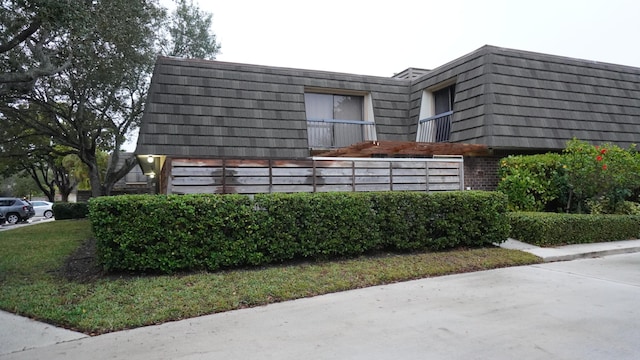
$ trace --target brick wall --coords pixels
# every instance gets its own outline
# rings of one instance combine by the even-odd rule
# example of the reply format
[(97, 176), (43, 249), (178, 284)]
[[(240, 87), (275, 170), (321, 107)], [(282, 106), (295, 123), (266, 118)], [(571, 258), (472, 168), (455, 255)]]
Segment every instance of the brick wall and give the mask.
[(499, 181), (498, 174), (499, 164), (501, 157), (465, 157), (464, 162), (465, 188), (470, 188), (473, 190), (496, 190)]

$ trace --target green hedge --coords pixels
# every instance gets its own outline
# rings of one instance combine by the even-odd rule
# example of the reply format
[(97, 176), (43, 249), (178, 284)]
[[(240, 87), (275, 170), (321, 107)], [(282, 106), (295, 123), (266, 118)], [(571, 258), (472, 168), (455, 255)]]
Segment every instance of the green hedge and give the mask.
[(438, 250), (461, 246), (477, 247), (505, 241), (505, 233), (508, 233), (508, 220), (504, 215), (507, 210), (507, 197), (500, 192), (492, 192), (465, 191), (467, 192), (421, 193), (406, 193), (396, 192), (374, 193), (370, 195), (375, 210), (378, 215), (376, 223), (385, 240), (384, 244), (386, 248), (401, 250), (412, 250), (429, 249)]
[(88, 204), (83, 202), (75, 203), (63, 202), (53, 203), (52, 210), (54, 215), (57, 220), (72, 219), (78, 219), (87, 218), (89, 211)]
[(563, 166), (561, 154), (547, 153), (548, 154), (524, 155), (512, 155), (500, 160), (499, 174), (500, 180), (497, 189), (508, 196), (508, 209), (514, 211), (555, 211), (563, 208), (566, 204), (568, 190), (566, 172)]
[(96, 238), (98, 258), (106, 270), (148, 271), (168, 273), (187, 270), (209, 270), (281, 262), (293, 259), (323, 259), (355, 256), (373, 251), (386, 250), (408, 251), (426, 249), (438, 250), (461, 246), (474, 247), (488, 245), (506, 240), (509, 226), (506, 211), (506, 196), (496, 192), (409, 193), (403, 192), (369, 193), (262, 194), (252, 199), (241, 195), (128, 195), (90, 199), (90, 217)]
[(553, 246), (571, 244), (602, 242), (635, 239), (640, 238), (640, 216), (634, 215), (599, 215), (527, 212), (516, 212), (508, 214), (511, 228), (510, 237), (527, 243), (542, 246)]

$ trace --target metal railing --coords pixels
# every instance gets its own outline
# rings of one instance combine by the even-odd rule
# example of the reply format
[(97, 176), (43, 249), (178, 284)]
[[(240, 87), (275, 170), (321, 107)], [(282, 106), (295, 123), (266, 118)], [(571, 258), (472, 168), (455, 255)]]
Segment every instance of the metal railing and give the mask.
[(444, 113), (443, 113), (423, 119), (419, 120), (416, 139), (417, 142), (445, 142), (449, 141), (453, 111), (449, 111)]
[(307, 119), (307, 128), (309, 148), (338, 148), (347, 146), (367, 140), (376, 140), (375, 126), (374, 122), (346, 120), (328, 119)]

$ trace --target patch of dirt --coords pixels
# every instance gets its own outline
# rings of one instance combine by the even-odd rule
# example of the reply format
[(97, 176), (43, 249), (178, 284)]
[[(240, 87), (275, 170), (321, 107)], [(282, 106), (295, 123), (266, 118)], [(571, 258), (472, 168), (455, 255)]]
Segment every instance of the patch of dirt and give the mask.
[(59, 274), (67, 280), (85, 283), (94, 281), (104, 276), (104, 272), (101, 267), (97, 264), (96, 257), (96, 252), (95, 239), (92, 238), (87, 240), (72, 253), (65, 261), (63, 267), (59, 270)]

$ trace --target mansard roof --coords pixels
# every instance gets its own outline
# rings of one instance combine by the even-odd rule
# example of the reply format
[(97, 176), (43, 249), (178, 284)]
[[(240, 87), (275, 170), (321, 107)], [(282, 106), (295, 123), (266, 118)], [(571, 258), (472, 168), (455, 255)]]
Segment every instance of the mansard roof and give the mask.
[(399, 78), (391, 78), (201, 60), (160, 57), (157, 61), (141, 126), (136, 153), (194, 157), (291, 158), (309, 157), (304, 97), (305, 91), (326, 91), (362, 93), (371, 96), (378, 141), (414, 141), (424, 93), (455, 83), (456, 89), (453, 119), (450, 140), (454, 142), (487, 145), (490, 149), (553, 150), (564, 148), (566, 141), (574, 137), (594, 143), (612, 142), (624, 146), (640, 141), (640, 69), (632, 67), (489, 46), (484, 47), (432, 70), (416, 69)]

